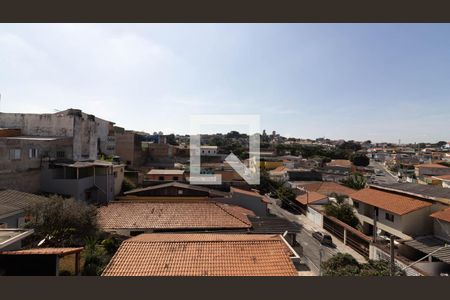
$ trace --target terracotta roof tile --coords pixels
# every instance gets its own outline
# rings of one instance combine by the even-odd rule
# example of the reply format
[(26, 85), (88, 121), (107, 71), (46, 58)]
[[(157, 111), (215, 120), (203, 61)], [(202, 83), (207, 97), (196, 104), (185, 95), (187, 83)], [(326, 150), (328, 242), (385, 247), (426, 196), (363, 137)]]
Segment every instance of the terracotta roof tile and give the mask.
[(319, 193), (315, 192), (307, 192), (303, 194), (296, 197), (296, 201), (297, 201), (304, 205), (310, 204), (324, 199), (327, 199), (328, 197)]
[(247, 217), (243, 214), (241, 209), (239, 212), (231, 205), (205, 201), (201, 202), (191, 202), (187, 203), (181, 202), (114, 202), (98, 209), (98, 222), (100, 227), (106, 229), (198, 229), (221, 228), (250, 228), (251, 224)]
[(245, 190), (233, 187), (231, 187), (230, 189), (234, 194), (234, 192), (247, 195), (250, 196), (256, 197), (260, 198), (263, 202), (270, 202), (265, 197), (254, 190)]
[(233, 234), (143, 234), (128, 240), (124, 241), (104, 271), (102, 276), (294, 276), (298, 274), (290, 258), (293, 254), (279, 235)]
[(366, 188), (353, 193), (351, 196), (352, 199), (374, 206), (399, 215), (403, 215), (419, 209), (427, 207), (432, 205), (431, 203), (415, 199), (415, 198), (388, 192), (382, 191), (375, 189), (370, 188)]
[(11, 251), (1, 251), (0, 254), (7, 255), (55, 255), (62, 256), (77, 253), (82, 251), (84, 247), (78, 247), (74, 248), (39, 248), (27, 249)]
[(443, 165), (437, 164), (418, 164), (420, 165), (415, 165), (416, 168), (450, 168), (448, 167)]
[(333, 193), (336, 193), (342, 195), (350, 195), (356, 192), (356, 190), (350, 188), (334, 182), (322, 182), (318, 181), (320, 182), (310, 182), (312, 183), (305, 182), (299, 185), (301, 187), (308, 191), (312, 191), (320, 193), (325, 195), (329, 195)]
[(450, 173), (449, 175), (435, 176), (434, 177), (441, 180), (448, 181), (450, 180)]
[(446, 208), (446, 209), (441, 210), (434, 213), (430, 215), (431, 217), (448, 222), (450, 223), (450, 208)]

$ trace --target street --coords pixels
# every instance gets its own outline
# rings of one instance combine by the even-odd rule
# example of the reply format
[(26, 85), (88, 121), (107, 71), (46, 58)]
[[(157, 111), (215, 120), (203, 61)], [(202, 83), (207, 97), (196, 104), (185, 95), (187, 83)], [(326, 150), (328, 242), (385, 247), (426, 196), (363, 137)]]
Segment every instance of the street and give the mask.
[(369, 183), (378, 184), (376, 183), (383, 184), (390, 184), (398, 182), (398, 178), (388, 170), (387, 169), (382, 163), (377, 162), (373, 160), (370, 160), (370, 166), (374, 167), (375, 170), (379, 170), (383, 172), (378, 175), (374, 175), (374, 180), (369, 181)]
[[(296, 238), (302, 247), (302, 251), (301, 255), (303, 262), (307, 264), (315, 275), (319, 275), (320, 269), (319, 270), (320, 262), (326, 261), (338, 252), (351, 254), (358, 262), (366, 262), (365, 258), (349, 247), (345, 245), (339, 240), (328, 232), (314, 223), (304, 215), (295, 215), (281, 208), (275, 203), (274, 199), (270, 199), (271, 203), (269, 206), (270, 213), (297, 223), (302, 226), (301, 232), (297, 234)], [(330, 234), (333, 240), (334, 248), (322, 245), (319, 241), (312, 237), (313, 231), (319, 231)], [(322, 260), (320, 256), (320, 249), (322, 249)]]

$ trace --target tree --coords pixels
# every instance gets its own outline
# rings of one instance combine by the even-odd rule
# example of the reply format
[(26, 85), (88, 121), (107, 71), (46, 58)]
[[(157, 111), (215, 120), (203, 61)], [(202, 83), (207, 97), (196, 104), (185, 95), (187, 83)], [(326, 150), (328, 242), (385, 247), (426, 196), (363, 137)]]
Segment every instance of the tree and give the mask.
[[(361, 264), (356, 261), (357, 260), (347, 253), (337, 253), (332, 257), (328, 260), (322, 263), (322, 272), (323, 276), (390, 276), (390, 265), (388, 261), (382, 260), (370, 260), (366, 263)], [(401, 270), (398, 266), (394, 266), (394, 274), (397, 276), (404, 276), (405, 272)]]
[(355, 214), (352, 206), (346, 203), (344, 203), (342, 199), (337, 202), (339, 203), (331, 202), (325, 205), (325, 211), (326, 215), (334, 217), (343, 222), (355, 228), (357, 228), (360, 223), (358, 218), (357, 218)]
[(31, 237), (31, 242), (35, 243), (45, 238), (45, 245), (55, 247), (83, 246), (87, 237), (95, 236), (98, 232), (96, 218), (96, 208), (83, 202), (72, 199), (64, 199), (58, 196), (51, 196), (48, 201), (36, 205), (26, 210), (26, 214), (30, 216), (30, 221), (26, 223), (25, 227), (34, 229), (34, 233)]
[(348, 187), (358, 190), (365, 188), (366, 184), (366, 180), (362, 174), (358, 173), (353, 173), (353, 174), (348, 177), (348, 178), (341, 181), (342, 184)]
[(351, 156), (351, 160), (353, 164), (357, 166), (361, 166), (365, 167), (369, 165), (370, 163), (370, 159), (364, 154), (355, 154)]

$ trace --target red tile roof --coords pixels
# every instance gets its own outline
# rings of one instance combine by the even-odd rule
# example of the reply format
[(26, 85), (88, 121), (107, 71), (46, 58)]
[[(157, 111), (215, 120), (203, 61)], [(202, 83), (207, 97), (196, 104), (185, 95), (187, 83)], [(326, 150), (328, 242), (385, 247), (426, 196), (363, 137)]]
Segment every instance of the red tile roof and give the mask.
[(437, 164), (418, 164), (420, 165), (415, 165), (416, 168), (450, 168), (448, 167), (443, 165)]
[(245, 190), (233, 187), (230, 188), (230, 189), (232, 193), (236, 192), (237, 193), (246, 195), (260, 198), (263, 202), (269, 203), (270, 201), (267, 200), (264, 196), (253, 190), (249, 191), (250, 190)]
[(435, 176), (433, 177), (435, 178), (446, 181), (449, 181), (450, 179), (450, 173), (449, 175)]
[(398, 215), (403, 215), (414, 211), (420, 209), (431, 206), (431, 203), (415, 199), (415, 198), (388, 192), (382, 191), (375, 189), (370, 188), (366, 188), (353, 193), (351, 196), (352, 199), (358, 201), (380, 208)]
[(315, 192), (307, 192), (304, 194), (300, 195), (296, 197), (296, 201), (297, 201), (304, 205), (311, 204), (318, 201), (323, 200), (328, 198), (328, 197), (319, 193)]
[(336, 193), (342, 195), (350, 195), (357, 191), (355, 190), (350, 188), (334, 182), (323, 182), (318, 181), (314, 182), (305, 182), (298, 185), (308, 191), (312, 191), (320, 193), (326, 195), (331, 195), (329, 194)]
[(104, 271), (102, 276), (294, 276), (298, 274), (290, 258), (293, 254), (280, 235), (240, 234), (143, 234), (124, 241)]
[(212, 202), (165, 202), (114, 202), (100, 208), (97, 215), (99, 226), (104, 229), (190, 229), (235, 228), (251, 228), (251, 223), (242, 212), (242, 208), (238, 214), (235, 206)]
[(430, 215), (431, 217), (448, 222), (450, 223), (450, 208), (446, 208), (446, 209), (441, 210), (434, 213)]
[(5, 255), (54, 255), (63, 256), (67, 255), (81, 252), (83, 249), (83, 247), (77, 247), (75, 248), (39, 248), (27, 249), (11, 251), (1, 251), (0, 254)]

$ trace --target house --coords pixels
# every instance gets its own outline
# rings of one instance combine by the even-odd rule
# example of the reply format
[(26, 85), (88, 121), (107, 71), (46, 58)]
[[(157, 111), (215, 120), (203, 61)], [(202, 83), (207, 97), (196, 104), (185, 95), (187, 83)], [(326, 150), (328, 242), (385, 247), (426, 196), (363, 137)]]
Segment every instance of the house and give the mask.
[(48, 199), (48, 198), (28, 193), (12, 190), (0, 190), (0, 228), (22, 228), (26, 221), (26, 209), (30, 208), (38, 204), (45, 203)]
[(172, 162), (175, 150), (174, 146), (166, 143), (157, 143), (145, 141), (141, 143), (143, 151), (145, 152), (148, 159), (147, 160), (151, 162)]
[(246, 232), (253, 226), (246, 215), (253, 215), (253, 212), (237, 206), (213, 202), (199, 201), (195, 202), (173, 201), (150, 202), (144, 201), (116, 201), (99, 208), (97, 217), (99, 226), (102, 230), (123, 235), (136, 235), (142, 233), (162, 232), (219, 231), (239, 231)]
[(128, 166), (132, 168), (138, 168), (144, 164), (146, 159), (145, 154), (142, 148), (142, 143), (145, 137), (142, 133), (126, 130), (122, 130), (118, 127), (114, 127), (115, 131), (116, 151), (116, 155), (120, 157), (120, 160)]
[(297, 196), (295, 200), (299, 203), (300, 203), (302, 207), (306, 210), (308, 205), (312, 205), (312, 204), (316, 205), (320, 205), (327, 204), (329, 201), (328, 196), (316, 192), (310, 191), (312, 192), (309, 191)]
[(374, 188), (366, 188), (351, 194), (351, 202), (356, 210), (356, 214), (362, 225), (363, 233), (367, 235), (380, 236), (388, 236), (393, 235), (402, 239), (410, 239), (413, 237), (428, 234), (432, 231), (432, 223), (429, 217), (432, 211), (431, 207), (433, 204), (429, 202), (423, 201), (411, 196), (381, 190)]
[(450, 207), (448, 207), (443, 209), (432, 214), (430, 215), (433, 219), (433, 228), (434, 236), (443, 240), (450, 243)]
[(162, 182), (173, 181), (177, 181), (184, 182), (185, 180), (184, 170), (172, 169), (151, 169), (146, 175), (145, 181), (146, 181), (151, 184), (153, 182), (157, 182), (158, 184)]
[(0, 129), (0, 188), (13, 189), (33, 193), (40, 191), (40, 182), (41, 168), (44, 162), (53, 159), (72, 158), (73, 145), (73, 137), (50, 137), (28, 136), (23, 136), (20, 129), (13, 130), (7, 129)]
[(269, 174), (269, 178), (274, 181), (280, 182), (284, 182), (288, 180), (289, 178), (288, 172), (288, 168), (284, 166), (280, 166), (271, 171), (270, 169)]
[(216, 146), (208, 146), (204, 145), (206, 146), (200, 146), (201, 157), (202, 156), (215, 156), (217, 155), (218, 147)]
[(280, 235), (252, 234), (143, 234), (124, 241), (103, 272), (101, 276), (297, 276), (298, 273), (292, 261), (298, 260), (298, 256), (295, 252)]
[(69, 137), (73, 139), (72, 150), (73, 160), (95, 160), (100, 152), (106, 155), (113, 155), (115, 151), (115, 139), (113, 127), (114, 123), (106, 120), (101, 119), (93, 115), (87, 114), (78, 109), (68, 109), (66, 110), (51, 114), (34, 114), (12, 113), (0, 113), (0, 128), (20, 129), (22, 135), (27, 136), (50, 137)]
[(124, 171), (125, 165), (121, 164), (116, 164), (106, 161), (96, 160), (94, 161), (60, 162), (54, 162), (50, 163), (42, 170), (41, 179), (41, 189), (46, 192), (72, 197), (79, 200), (96, 203), (100, 203), (114, 200), (114, 197), (120, 193), (124, 177)]
[(309, 169), (299, 168), (300, 169), (295, 169), (287, 170), (288, 176), (289, 181), (293, 182), (300, 181), (322, 181), (322, 174), (319, 172), (313, 169)]
[(416, 177), (426, 183), (426, 179), (429, 177), (435, 176), (450, 175), (450, 167), (445, 166), (440, 164), (418, 164), (420, 165), (415, 165), (415, 175)]
[(445, 188), (450, 188), (450, 175), (443, 175), (439, 176), (433, 176), (432, 179), (440, 182), (442, 187)]
[(266, 196), (261, 195), (257, 192), (253, 190), (245, 190), (234, 187), (230, 188), (231, 195), (225, 197), (219, 198), (214, 198), (215, 201), (226, 204), (239, 206), (252, 211), (256, 216), (264, 217), (269, 215), (268, 205), (270, 202)]
[(333, 182), (311, 181), (300, 181), (298, 182), (294, 182), (293, 184), (296, 188), (311, 192), (315, 192), (319, 193), (323, 195), (331, 196), (333, 194), (348, 196), (356, 192), (356, 190), (350, 188), (338, 183)]

